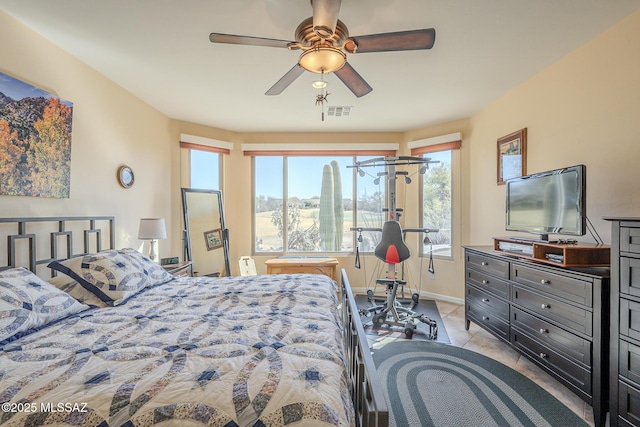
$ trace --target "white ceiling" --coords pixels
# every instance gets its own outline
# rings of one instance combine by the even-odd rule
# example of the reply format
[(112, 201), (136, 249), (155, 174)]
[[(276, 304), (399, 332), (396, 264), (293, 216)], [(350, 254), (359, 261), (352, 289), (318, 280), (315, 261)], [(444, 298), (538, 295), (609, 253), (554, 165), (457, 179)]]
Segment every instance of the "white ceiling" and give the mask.
[(351, 117), (321, 119), (321, 108), (314, 103), (318, 92), (309, 85), (317, 76), (307, 71), (279, 96), (264, 96), (265, 92), (297, 62), (298, 52), (277, 48), (213, 44), (207, 38), (213, 32), (292, 40), (296, 26), (313, 12), (308, 0), (0, 0), (0, 8), (171, 118), (192, 122), (238, 132), (296, 132), (404, 131), (470, 116), (608, 28), (640, 7), (639, 0), (343, 0), (340, 16), (352, 36), (434, 27), (436, 31), (435, 47), (426, 51), (349, 54), (348, 61), (373, 88), (373, 92), (358, 99), (333, 75), (327, 76), (330, 106), (353, 106)]

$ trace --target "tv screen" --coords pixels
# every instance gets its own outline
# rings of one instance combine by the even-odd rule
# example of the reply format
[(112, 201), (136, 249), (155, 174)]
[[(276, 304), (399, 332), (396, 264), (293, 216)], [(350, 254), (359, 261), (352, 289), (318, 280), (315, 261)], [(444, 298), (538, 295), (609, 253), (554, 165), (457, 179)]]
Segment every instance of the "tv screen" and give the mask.
[(548, 240), (547, 234), (556, 234), (582, 236), (586, 231), (586, 218), (585, 187), (586, 169), (584, 164), (570, 167), (512, 179), (506, 182), (506, 230), (532, 233), (541, 235), (541, 239)]

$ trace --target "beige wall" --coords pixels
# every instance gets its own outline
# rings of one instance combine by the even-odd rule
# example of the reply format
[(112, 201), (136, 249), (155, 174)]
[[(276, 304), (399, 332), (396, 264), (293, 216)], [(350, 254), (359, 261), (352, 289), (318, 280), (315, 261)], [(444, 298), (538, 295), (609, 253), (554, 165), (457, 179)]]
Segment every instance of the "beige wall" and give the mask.
[[(462, 243), (485, 244), (491, 242), (491, 236), (504, 236), (504, 186), (496, 186), (496, 139), (524, 127), (528, 128), (527, 174), (578, 164), (587, 166), (587, 209), (589, 218), (606, 243), (610, 243), (610, 225), (601, 218), (609, 215), (640, 216), (640, 193), (638, 165), (640, 158), (640, 10), (501, 98), (471, 118), (469, 188), (465, 222), (469, 226)], [(593, 241), (587, 234), (580, 240)]]
[[(231, 264), (234, 275), (238, 270), (237, 261), (240, 256), (251, 254), (252, 241), (251, 226), (251, 159), (240, 150), (241, 143), (352, 143), (393, 142), (401, 144), (401, 154), (408, 154), (406, 142), (456, 132), (463, 133), (463, 147), (454, 157), (454, 167), (459, 171), (454, 178), (454, 260), (436, 259), (436, 277), (422, 279), (422, 290), (458, 300), (463, 297), (463, 275), (462, 244), (490, 244), (492, 236), (504, 235), (504, 187), (496, 184), (496, 139), (524, 127), (528, 128), (528, 173), (582, 163), (587, 166), (587, 196), (589, 216), (604, 239), (609, 242), (609, 225), (600, 218), (606, 215), (640, 215), (640, 195), (636, 168), (640, 155), (640, 13), (636, 13), (469, 118), (401, 133), (339, 134), (315, 133), (238, 133), (169, 119), (4, 14), (0, 11), (0, 71), (42, 88), (74, 102), (71, 199), (61, 200), (0, 196), (0, 216), (114, 214), (118, 224), (117, 246), (138, 246), (136, 237), (138, 221), (141, 216), (165, 216), (170, 239), (160, 243), (160, 256), (180, 255), (181, 206), (180, 193), (182, 168), (178, 134), (185, 133), (232, 142), (236, 146), (224, 160), (224, 202), (231, 239)], [(132, 166), (137, 175), (133, 189), (123, 190), (115, 181), (115, 170), (123, 162)], [(352, 256), (339, 259), (341, 267), (347, 268), (354, 286), (364, 286), (369, 280), (362, 270), (355, 270)], [(405, 224), (417, 222), (417, 185), (408, 189)], [(411, 269), (418, 274), (422, 260), (416, 257), (410, 260)], [(264, 257), (255, 256), (258, 272), (264, 272)], [(419, 244), (415, 238), (408, 242), (415, 254)], [(370, 276), (373, 259), (367, 259)]]
[[(173, 149), (168, 118), (4, 13), (0, 10), (0, 71), (74, 103), (73, 124), (70, 199), (52, 199), (16, 196), (0, 196), (0, 217), (51, 216), (116, 215), (116, 246), (139, 247), (142, 242), (136, 238), (140, 217), (164, 216), (171, 225), (172, 205), (172, 169), (177, 169), (178, 148)], [(116, 179), (116, 172), (121, 163), (131, 166), (135, 174), (135, 183), (131, 189), (121, 188)], [(164, 241), (159, 243), (160, 256), (167, 256), (174, 252)], [(2, 242), (0, 254), (4, 254), (6, 250)]]

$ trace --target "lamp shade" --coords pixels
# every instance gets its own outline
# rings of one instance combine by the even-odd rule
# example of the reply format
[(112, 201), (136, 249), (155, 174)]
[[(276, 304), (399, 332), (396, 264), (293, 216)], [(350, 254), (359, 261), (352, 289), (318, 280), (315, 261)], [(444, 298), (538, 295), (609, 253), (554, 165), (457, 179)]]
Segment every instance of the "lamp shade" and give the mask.
[(138, 239), (145, 240), (167, 239), (166, 231), (165, 222), (164, 218), (141, 218), (139, 228)]

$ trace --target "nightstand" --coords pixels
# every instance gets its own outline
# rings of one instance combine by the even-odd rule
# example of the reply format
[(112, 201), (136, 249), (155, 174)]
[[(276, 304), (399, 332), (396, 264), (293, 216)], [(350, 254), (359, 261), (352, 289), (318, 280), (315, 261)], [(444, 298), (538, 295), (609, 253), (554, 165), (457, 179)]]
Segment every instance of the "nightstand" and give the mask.
[(192, 265), (192, 261), (186, 261), (175, 264), (167, 264), (162, 266), (167, 272), (175, 276), (182, 277), (193, 276)]

